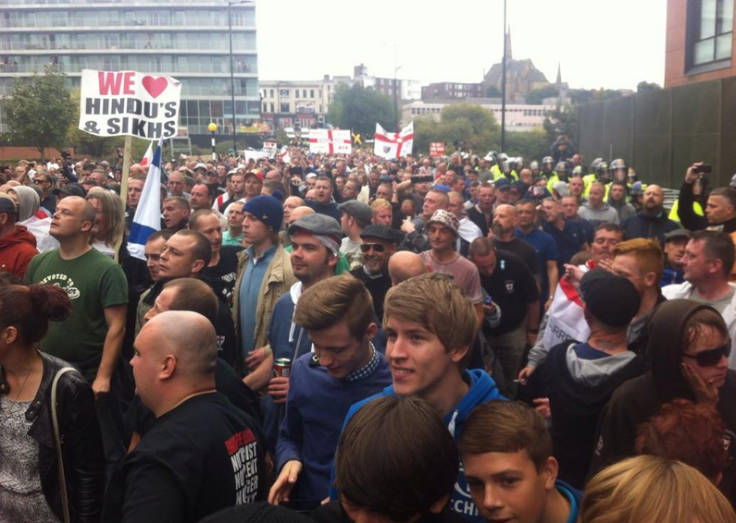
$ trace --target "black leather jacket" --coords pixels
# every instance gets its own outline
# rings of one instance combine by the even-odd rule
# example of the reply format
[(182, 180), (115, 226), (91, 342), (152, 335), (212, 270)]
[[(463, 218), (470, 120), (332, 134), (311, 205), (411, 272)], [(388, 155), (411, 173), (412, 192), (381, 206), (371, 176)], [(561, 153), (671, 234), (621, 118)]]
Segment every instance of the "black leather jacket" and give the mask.
[[(81, 523), (98, 522), (100, 518), (104, 485), (104, 457), (100, 430), (98, 425), (91, 387), (79, 372), (66, 372), (59, 381), (57, 391), (58, 414), (68, 496), (70, 501), (71, 521)], [(39, 468), (42, 490), (47, 501), (58, 518), (63, 521), (63, 514), (51, 410), (51, 386), (57, 370), (70, 365), (55, 357), (39, 352), (43, 360), (43, 377), (38, 391), (31, 405), (25, 413), (26, 419), (32, 423), (28, 434), (39, 443)], [(8, 393), (8, 385), (0, 366), (0, 394)]]

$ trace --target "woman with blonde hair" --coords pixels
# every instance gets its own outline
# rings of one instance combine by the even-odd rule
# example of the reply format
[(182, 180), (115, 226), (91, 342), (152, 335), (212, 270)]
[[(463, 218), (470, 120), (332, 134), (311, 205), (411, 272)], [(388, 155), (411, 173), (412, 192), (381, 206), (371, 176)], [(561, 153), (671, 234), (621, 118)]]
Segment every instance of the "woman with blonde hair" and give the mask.
[(92, 188), (86, 198), (91, 205), (95, 208), (97, 214), (97, 218), (92, 246), (101, 252), (111, 257), (115, 256), (115, 246), (117, 241), (123, 234), (125, 225), (124, 218), (124, 211), (121, 199), (116, 194), (101, 188)]
[(736, 514), (727, 500), (709, 480), (695, 469), (681, 462), (648, 455), (643, 455), (619, 462), (601, 471), (587, 484), (580, 512), (580, 523), (723, 523), (736, 523)]

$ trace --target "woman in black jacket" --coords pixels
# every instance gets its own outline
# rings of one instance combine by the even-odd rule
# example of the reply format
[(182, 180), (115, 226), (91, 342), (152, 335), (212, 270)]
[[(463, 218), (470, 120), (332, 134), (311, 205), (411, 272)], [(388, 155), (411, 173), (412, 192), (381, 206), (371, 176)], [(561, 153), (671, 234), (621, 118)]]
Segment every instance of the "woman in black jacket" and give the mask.
[[(71, 311), (71, 302), (63, 289), (48, 285), (9, 285), (0, 288), (0, 520), (18, 522), (64, 521), (62, 497), (52, 416), (51, 388), (57, 371), (69, 366), (66, 362), (39, 352), (34, 346), (46, 335), (49, 320), (62, 321)], [(56, 401), (70, 520), (76, 522), (99, 521), (104, 483), (104, 458), (100, 432), (95, 412), (92, 390), (86, 380), (75, 370), (62, 375), (58, 381)]]

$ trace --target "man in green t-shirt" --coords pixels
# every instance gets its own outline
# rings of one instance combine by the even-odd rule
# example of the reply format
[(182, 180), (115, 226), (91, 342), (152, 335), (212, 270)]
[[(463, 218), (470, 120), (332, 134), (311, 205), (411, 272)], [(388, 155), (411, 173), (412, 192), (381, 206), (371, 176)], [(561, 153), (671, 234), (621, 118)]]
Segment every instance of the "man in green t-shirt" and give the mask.
[(50, 235), (59, 242), (59, 248), (36, 256), (27, 269), (25, 280), (27, 284), (52, 284), (64, 289), (71, 299), (72, 313), (65, 321), (51, 322), (48, 333), (40, 345), (41, 350), (76, 365), (92, 384), (108, 465), (125, 456), (122, 441), (122, 417), (114, 374), (119, 358), (124, 335), (128, 296), (126, 279), (122, 268), (107, 256), (94, 249), (89, 242), (96, 219), (95, 209), (82, 197), (71, 196), (59, 201), (50, 228)]

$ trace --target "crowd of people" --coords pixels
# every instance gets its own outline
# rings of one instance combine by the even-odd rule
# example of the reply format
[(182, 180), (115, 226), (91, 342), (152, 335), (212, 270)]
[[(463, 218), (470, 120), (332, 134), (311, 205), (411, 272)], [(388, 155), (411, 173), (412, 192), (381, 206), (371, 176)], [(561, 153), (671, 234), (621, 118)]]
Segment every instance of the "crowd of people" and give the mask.
[[(702, 162), (688, 167), (674, 207), (666, 209), (663, 187), (645, 183), (623, 159), (585, 161), (581, 154), (530, 161), (492, 152), (484, 157), (458, 152), (440, 159), (411, 154), (391, 162), (359, 149), (349, 155), (318, 155), (293, 146), (287, 159), (183, 159), (162, 164), (159, 230), (142, 237), (131, 229), (151, 167), (133, 163), (122, 199), (122, 166), (100, 161), (62, 159), (0, 168), (0, 522), (211, 522), (278, 521), (435, 523), (469, 521), (537, 523), (736, 522), (736, 355), (730, 350), (736, 334), (736, 185), (711, 188)], [(140, 259), (132, 244), (143, 244)]]

